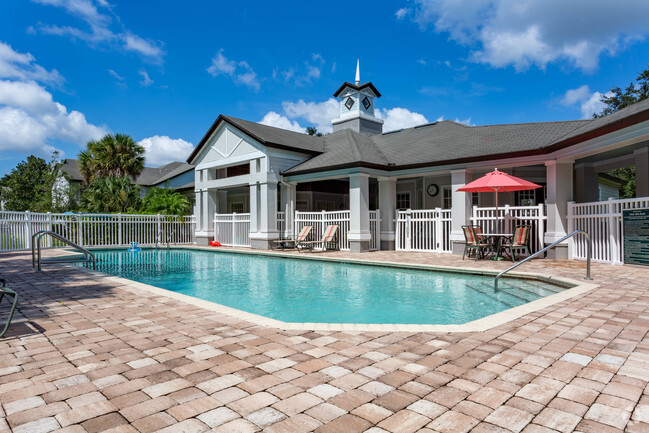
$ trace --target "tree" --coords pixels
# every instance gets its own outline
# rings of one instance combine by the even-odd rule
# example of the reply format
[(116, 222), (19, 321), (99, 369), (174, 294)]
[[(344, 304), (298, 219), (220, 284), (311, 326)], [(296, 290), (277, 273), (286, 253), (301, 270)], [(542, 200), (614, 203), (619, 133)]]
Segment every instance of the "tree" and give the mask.
[(140, 187), (131, 183), (130, 179), (126, 176), (109, 176), (105, 177), (96, 177), (82, 194), (82, 207), (84, 211), (94, 213), (136, 213), (140, 208)]
[[(601, 101), (607, 106), (601, 111), (593, 115), (594, 118), (599, 118), (613, 113), (621, 109), (633, 104), (649, 98), (649, 67), (637, 75), (635, 82), (631, 82), (623, 91), (620, 87), (614, 87), (610, 89), (610, 92), (602, 96)], [(636, 190), (635, 171), (635, 166), (628, 166), (607, 171), (605, 172), (626, 182), (620, 188), (620, 198), (631, 198), (635, 197)]]
[(133, 140), (130, 136), (123, 134), (108, 134), (98, 141), (91, 141), (87, 143), (86, 149), (79, 154), (80, 171), (84, 179), (85, 185), (90, 185), (95, 178), (112, 176), (117, 177), (123, 177), (128, 176), (134, 179), (141, 173), (144, 167), (144, 148)]
[(192, 210), (191, 202), (179, 192), (163, 188), (152, 187), (142, 201), (142, 212), (150, 214), (174, 215), (183, 216), (189, 214)]
[(308, 135), (320, 137), (323, 136), (323, 133), (317, 131), (317, 127), (313, 126), (308, 126), (310, 127), (306, 127), (306, 131)]
[(635, 103), (649, 98), (649, 68), (638, 74), (637, 78), (632, 82), (623, 90), (619, 87), (610, 88), (610, 92), (602, 96), (600, 101), (607, 106), (599, 113), (592, 114), (594, 118), (603, 117)]
[(42, 158), (31, 155), (24, 161), (20, 162), (9, 174), (4, 175), (0, 181), (0, 198), (4, 203), (5, 209), (16, 211), (49, 212), (57, 209), (53, 201), (53, 195), (61, 192), (54, 191), (57, 180), (62, 177), (61, 168), (63, 161), (58, 160), (58, 152), (55, 152), (49, 164)]

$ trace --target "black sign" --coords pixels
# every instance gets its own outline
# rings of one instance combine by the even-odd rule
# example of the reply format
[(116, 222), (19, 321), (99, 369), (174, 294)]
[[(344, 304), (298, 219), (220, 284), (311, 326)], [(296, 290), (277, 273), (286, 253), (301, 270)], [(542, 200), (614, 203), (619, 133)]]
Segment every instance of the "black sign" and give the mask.
[(623, 222), (624, 264), (632, 264), (649, 266), (649, 209), (633, 209), (623, 211)]

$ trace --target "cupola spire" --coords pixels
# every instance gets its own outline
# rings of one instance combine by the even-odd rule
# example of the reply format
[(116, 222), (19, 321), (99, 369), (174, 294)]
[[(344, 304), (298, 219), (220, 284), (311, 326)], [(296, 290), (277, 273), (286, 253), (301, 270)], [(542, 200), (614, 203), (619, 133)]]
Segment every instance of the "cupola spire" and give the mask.
[(355, 85), (358, 86), (360, 85), (360, 74), (359, 63), (359, 59), (357, 59), (357, 63), (355, 79)]

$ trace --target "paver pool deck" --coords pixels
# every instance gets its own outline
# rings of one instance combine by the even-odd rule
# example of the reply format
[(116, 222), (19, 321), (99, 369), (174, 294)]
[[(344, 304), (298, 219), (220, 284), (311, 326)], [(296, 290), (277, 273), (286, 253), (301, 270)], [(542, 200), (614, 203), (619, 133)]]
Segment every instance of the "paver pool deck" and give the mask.
[[(376, 332), (285, 330), (256, 324), (142, 289), (126, 280), (93, 274), (71, 267), (47, 265), (42, 273), (31, 271), (31, 256), (20, 253), (0, 253), (0, 273), (20, 295), (19, 310), (8, 333), (0, 341), (0, 432), (30, 433), (61, 432), (283, 432), (521, 432), (649, 432), (649, 268), (593, 264), (592, 274), (597, 288), (482, 332), (447, 333), (433, 332)], [(467, 260), (446, 254), (386, 252), (356, 254), (337, 252), (321, 254), (329, 257), (503, 270), (511, 263)], [(585, 262), (535, 260), (520, 269), (548, 276), (583, 279)]]

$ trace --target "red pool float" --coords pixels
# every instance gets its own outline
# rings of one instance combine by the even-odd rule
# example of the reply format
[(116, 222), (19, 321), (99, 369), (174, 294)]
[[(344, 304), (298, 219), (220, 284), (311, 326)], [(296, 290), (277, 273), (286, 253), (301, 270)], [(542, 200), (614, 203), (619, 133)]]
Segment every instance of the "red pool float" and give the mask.
[(209, 244), (210, 245), (215, 247), (222, 246), (220, 242), (216, 241), (210, 241)]

